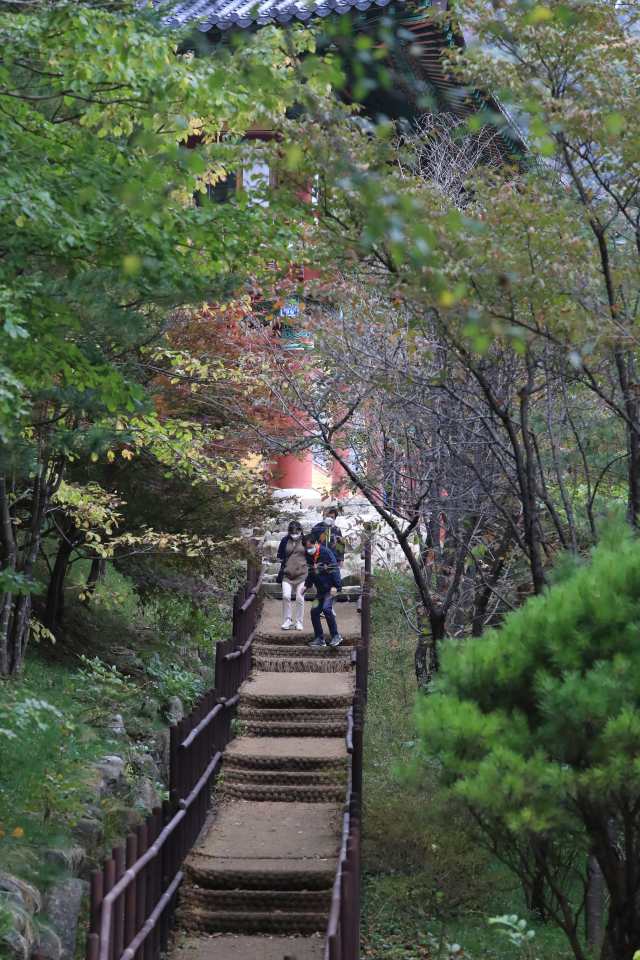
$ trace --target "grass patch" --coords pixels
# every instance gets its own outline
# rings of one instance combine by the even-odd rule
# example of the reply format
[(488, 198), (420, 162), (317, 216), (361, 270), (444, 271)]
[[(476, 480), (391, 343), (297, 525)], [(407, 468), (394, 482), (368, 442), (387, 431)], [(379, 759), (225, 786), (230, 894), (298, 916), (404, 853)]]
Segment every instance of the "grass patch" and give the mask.
[[(215, 641), (230, 635), (230, 604), (219, 588), (208, 609), (202, 611), (181, 597), (168, 592), (141, 603), (132, 582), (109, 564), (106, 582), (98, 585), (97, 595), (87, 603), (79, 600), (90, 569), (89, 560), (72, 565), (65, 589), (65, 615), (55, 641), (31, 642), (22, 676), (0, 681), (0, 870), (17, 875), (43, 890), (65, 871), (42, 857), (47, 849), (65, 850), (73, 845), (73, 829), (88, 807), (103, 813), (101, 841), (91, 851), (83, 876), (114, 841), (120, 842), (115, 811), (124, 799), (95, 800), (91, 764), (105, 754), (117, 753), (125, 759), (130, 786), (143, 774), (136, 758), (162, 741), (162, 730), (167, 724), (166, 709), (172, 698), (179, 695), (187, 711), (206, 688), (212, 670), (206, 678), (198, 673), (208, 662), (215, 663)], [(109, 729), (114, 713), (123, 717), (127, 737)], [(34, 615), (42, 612), (43, 596), (34, 599)]]
[(363, 888), (362, 927), (364, 955), (373, 960), (444, 955), (470, 956), (475, 960), (508, 960), (519, 955), (518, 951), (498, 929), (487, 922), (489, 917), (513, 913), (524, 918), (535, 931), (533, 958), (561, 958), (574, 956), (563, 936), (554, 926), (536, 923), (529, 915), (519, 882), (481, 846), (474, 835), (473, 825), (460, 803), (440, 799), (437, 767), (422, 773), (419, 782), (401, 772), (412, 764), (417, 736), (414, 720), (414, 706), (418, 694), (413, 660), (416, 641), (401, 611), (394, 605), (388, 574), (375, 576), (372, 609), (372, 639), (367, 714), (364, 742), (363, 833)]
[(106, 734), (79, 719), (82, 708), (71, 692), (69, 671), (63, 667), (43, 663), (32, 653), (28, 658), (21, 679), (2, 682), (0, 686), (0, 713), (12, 714), (15, 705), (32, 699), (54, 705), (60, 717), (45, 709), (38, 718), (28, 719), (14, 730), (15, 739), (0, 734), (0, 869), (16, 874), (41, 888), (61, 873), (61, 869), (41, 858), (43, 849), (65, 849), (70, 845), (69, 832), (83, 812), (83, 805), (92, 801), (92, 787), (87, 775), (90, 763), (113, 748)]

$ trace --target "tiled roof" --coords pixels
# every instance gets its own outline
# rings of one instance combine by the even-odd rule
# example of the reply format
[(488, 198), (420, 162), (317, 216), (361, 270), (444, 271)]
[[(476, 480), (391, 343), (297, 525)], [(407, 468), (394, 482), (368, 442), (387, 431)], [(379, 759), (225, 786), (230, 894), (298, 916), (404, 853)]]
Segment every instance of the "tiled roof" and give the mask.
[(304, 21), (313, 16), (324, 17), (330, 14), (340, 14), (354, 10), (363, 11), (367, 9), (386, 6), (392, 0), (353, 0), (349, 2), (342, 0), (315, 0), (308, 2), (304, 0), (180, 0), (173, 8), (169, 22), (176, 24), (197, 23), (198, 28), (204, 32), (216, 27), (223, 30), (236, 26), (244, 28), (254, 23), (263, 25), (273, 21), (283, 23), (293, 19)]

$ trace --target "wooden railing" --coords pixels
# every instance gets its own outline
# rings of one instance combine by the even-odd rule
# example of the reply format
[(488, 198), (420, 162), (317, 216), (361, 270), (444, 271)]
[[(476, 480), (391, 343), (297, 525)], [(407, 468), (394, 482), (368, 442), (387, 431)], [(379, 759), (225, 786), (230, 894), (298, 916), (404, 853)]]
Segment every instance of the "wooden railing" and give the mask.
[(251, 647), (255, 631), (259, 591), (265, 571), (248, 562), (246, 583), (235, 595), (233, 607), (233, 638), (216, 644), (215, 687), (204, 694), (187, 717), (170, 729), (170, 779), (169, 798), (156, 808), (126, 841), (126, 847), (117, 846), (101, 867), (91, 874), (90, 923), (86, 954), (87, 960), (155, 960), (167, 949), (170, 925), (182, 876), (181, 864), (205, 824), (210, 806), (214, 779), (217, 775), (222, 753), (231, 738), (231, 726), (238, 700), (238, 689), (251, 670)]
[(343, 818), (342, 841), (332, 898), (324, 952), (324, 960), (359, 960), (360, 952), (361, 843), (362, 782), (364, 708), (366, 703), (369, 662), (371, 622), (370, 614), (371, 592), (371, 539), (367, 537), (364, 544), (365, 570), (362, 599), (361, 636), (353, 655), (356, 665), (356, 689), (349, 713), (346, 745), (349, 758), (346, 799)]

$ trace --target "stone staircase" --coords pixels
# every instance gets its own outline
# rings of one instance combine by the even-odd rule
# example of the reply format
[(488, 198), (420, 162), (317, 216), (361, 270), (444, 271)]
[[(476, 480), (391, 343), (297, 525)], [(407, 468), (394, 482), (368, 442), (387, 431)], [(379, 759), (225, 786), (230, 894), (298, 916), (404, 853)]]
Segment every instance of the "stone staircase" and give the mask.
[(305, 609), (305, 631), (281, 631), (282, 603), (266, 600), (253, 644), (254, 670), (241, 688), (237, 716), (241, 732), (224, 751), (217, 812), (211, 826), (186, 860), (177, 916), (183, 928), (190, 934), (311, 935), (325, 932), (340, 843), (341, 809), (346, 787), (346, 746), (347, 716), (355, 687), (351, 656), (361, 629), (355, 603), (336, 603), (335, 611), (344, 644), (337, 648), (309, 648), (306, 644), (313, 636)]

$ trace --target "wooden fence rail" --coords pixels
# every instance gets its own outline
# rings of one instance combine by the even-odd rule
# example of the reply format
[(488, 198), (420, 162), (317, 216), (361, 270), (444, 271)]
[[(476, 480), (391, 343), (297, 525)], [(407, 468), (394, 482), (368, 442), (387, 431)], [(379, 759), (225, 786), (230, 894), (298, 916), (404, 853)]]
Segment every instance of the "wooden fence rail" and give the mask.
[(361, 636), (354, 654), (356, 665), (356, 689), (349, 713), (346, 743), (349, 758), (346, 799), (343, 818), (342, 841), (337, 871), (334, 884), (323, 960), (359, 960), (360, 954), (361, 837), (362, 784), (364, 710), (367, 696), (370, 645), (371, 561), (372, 546), (370, 537), (366, 537), (364, 546), (365, 570), (362, 598)]
[(170, 773), (169, 796), (126, 841), (126, 847), (116, 847), (101, 867), (91, 874), (90, 923), (86, 954), (87, 960), (155, 960), (167, 949), (170, 925), (182, 876), (181, 865), (205, 823), (210, 805), (214, 780), (218, 772), (222, 753), (231, 738), (231, 726), (238, 700), (238, 689), (251, 670), (251, 647), (256, 627), (257, 599), (266, 568), (260, 571), (249, 561), (247, 568), (247, 581), (235, 594), (233, 608), (233, 638), (216, 644), (215, 687), (202, 696), (189, 715), (170, 729)]

